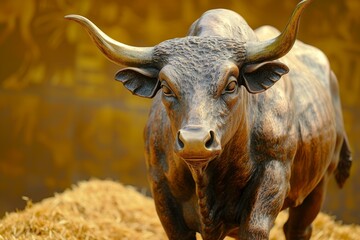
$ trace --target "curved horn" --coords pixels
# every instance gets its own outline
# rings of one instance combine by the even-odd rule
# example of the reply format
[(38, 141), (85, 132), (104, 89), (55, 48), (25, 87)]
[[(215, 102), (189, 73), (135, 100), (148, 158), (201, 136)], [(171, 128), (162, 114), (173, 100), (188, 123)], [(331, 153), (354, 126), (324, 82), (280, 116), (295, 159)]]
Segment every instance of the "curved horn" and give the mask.
[(150, 65), (152, 62), (152, 57), (153, 47), (135, 47), (126, 45), (116, 41), (108, 36), (103, 32), (94, 24), (91, 21), (84, 17), (79, 15), (68, 15), (64, 18), (77, 22), (86, 29), (92, 39), (97, 46), (106, 56), (109, 59), (115, 63), (134, 67), (139, 66)]
[(279, 58), (283, 56), (290, 51), (294, 43), (295, 43), (299, 25), (300, 18), (303, 11), (313, 0), (302, 0), (296, 7), (284, 31), (277, 37), (273, 39), (265, 41), (259, 42), (250, 42), (246, 44), (246, 48), (247, 54), (245, 62), (258, 62), (274, 60)]

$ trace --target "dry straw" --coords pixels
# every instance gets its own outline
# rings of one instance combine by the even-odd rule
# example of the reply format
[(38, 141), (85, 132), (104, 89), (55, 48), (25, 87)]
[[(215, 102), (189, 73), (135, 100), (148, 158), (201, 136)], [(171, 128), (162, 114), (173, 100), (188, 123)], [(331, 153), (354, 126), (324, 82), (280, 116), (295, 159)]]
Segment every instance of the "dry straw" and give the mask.
[[(152, 199), (145, 197), (132, 188), (110, 181), (91, 180), (87, 182), (82, 182), (61, 194), (56, 194), (53, 198), (44, 199), (41, 203), (32, 204), (30, 200), (25, 210), (19, 212), (7, 214), (0, 222), (0, 240), (41, 240), (45, 239), (88, 240), (146, 239), (160, 240), (166, 237), (156, 214)], [(326, 214), (320, 214), (314, 224), (314, 230), (312, 239), (317, 240), (324, 239), (329, 240), (351, 240), (360, 239), (360, 226), (352, 225), (342, 225)], [(284, 212), (280, 214), (271, 233), (271, 239), (280, 240), (284, 239), (281, 229), (288, 213)]]

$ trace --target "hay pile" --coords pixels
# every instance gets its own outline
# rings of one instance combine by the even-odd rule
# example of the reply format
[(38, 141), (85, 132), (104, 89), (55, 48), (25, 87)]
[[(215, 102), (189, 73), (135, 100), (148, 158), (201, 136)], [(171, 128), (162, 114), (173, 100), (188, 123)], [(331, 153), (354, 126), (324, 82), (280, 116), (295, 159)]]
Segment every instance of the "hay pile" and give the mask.
[(27, 208), (21, 212), (8, 214), (0, 223), (0, 239), (13, 240), (31, 240), (56, 239), (79, 240), (99, 240), (132, 239), (158, 239), (165, 238), (165, 234), (157, 217), (152, 200), (138, 193), (135, 189), (110, 181), (93, 180), (88, 182), (81, 182), (77, 185), (61, 194), (56, 194), (54, 197), (46, 199), (39, 203), (33, 205), (29, 202)]
[[(156, 214), (152, 199), (145, 197), (130, 187), (126, 187), (118, 183), (110, 181), (91, 180), (87, 182), (81, 182), (77, 185), (61, 194), (56, 194), (54, 197), (46, 199), (39, 203), (33, 204), (29, 201), (25, 210), (20, 212), (7, 214), (0, 222), (0, 239), (13, 240), (67, 239), (92, 240), (139, 239), (167, 239)], [(360, 226), (352, 225), (342, 225), (336, 222), (329, 216), (324, 214), (320, 214), (314, 224), (313, 239), (339, 240), (340, 239), (360, 239)], [(271, 233), (271, 239), (278, 240), (284, 239), (281, 229), (283, 223), (286, 219), (286, 212), (280, 214)]]

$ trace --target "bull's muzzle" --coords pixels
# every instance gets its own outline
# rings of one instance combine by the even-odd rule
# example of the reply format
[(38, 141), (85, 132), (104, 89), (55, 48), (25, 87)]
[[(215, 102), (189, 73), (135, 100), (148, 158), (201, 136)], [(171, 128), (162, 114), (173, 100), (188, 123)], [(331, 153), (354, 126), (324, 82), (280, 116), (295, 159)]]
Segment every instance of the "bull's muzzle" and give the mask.
[(198, 165), (201, 163), (206, 163), (213, 159), (219, 155), (221, 151), (221, 146), (213, 130), (207, 130), (199, 126), (188, 126), (178, 131), (177, 137), (175, 145), (175, 150), (179, 157), (183, 159), (187, 164), (192, 165)]

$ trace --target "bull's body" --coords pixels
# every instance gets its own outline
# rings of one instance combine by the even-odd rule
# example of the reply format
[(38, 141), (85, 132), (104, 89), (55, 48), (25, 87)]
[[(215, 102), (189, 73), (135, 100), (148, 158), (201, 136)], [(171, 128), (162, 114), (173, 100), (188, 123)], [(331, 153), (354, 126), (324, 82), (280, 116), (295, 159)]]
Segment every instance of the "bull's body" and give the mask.
[[(301, 214), (301, 219), (293, 219), (298, 224), (309, 215), (310, 223), (319, 210), (326, 181), (338, 164), (340, 148), (343, 143), (344, 133), (336, 79), (332, 73), (327, 59), (321, 51), (297, 40), (292, 50), (280, 60), (289, 66), (290, 73), (268, 90), (260, 94), (250, 94), (243, 88), (243, 121), (236, 133), (225, 147), (222, 154), (210, 162), (204, 173), (193, 177), (187, 165), (174, 154), (173, 142), (176, 141), (171, 133), (171, 124), (161, 99), (161, 93), (156, 94), (145, 133), (147, 163), (149, 170), (149, 177), (159, 215), (170, 238), (193, 239), (195, 231), (202, 233), (204, 239), (221, 239), (228, 233), (238, 236), (239, 224), (243, 231), (250, 225), (249, 221), (257, 221), (259, 228), (243, 235), (261, 238), (269, 233), (261, 232), (270, 228), (262, 228), (261, 224), (268, 224), (267, 211), (273, 211), (271, 204), (280, 206), (270, 215), (273, 219), (280, 209), (291, 207), (294, 214)], [(217, 35), (232, 38), (241, 38), (245, 41), (257, 39), (269, 39), (279, 34), (274, 28), (267, 26), (260, 28), (254, 33), (236, 13), (225, 10), (215, 10), (204, 14), (193, 26), (189, 33), (203, 37)], [(305, 198), (309, 202), (303, 205)], [(199, 203), (204, 201), (203, 208)]]
[(270, 230), (278, 213), (285, 208), (289, 208), (289, 218), (284, 228), (287, 239), (310, 239), (312, 222), (320, 210), (329, 176), (334, 172), (337, 181), (341, 187), (349, 174), (351, 161), (343, 125), (336, 76), (332, 73), (327, 59), (321, 51), (296, 40), (296, 33), (301, 13), (312, 0), (304, 0), (298, 4), (286, 28), (281, 34), (272, 27), (262, 27), (254, 32), (239, 15), (231, 11), (219, 9), (207, 12), (193, 24), (187, 37), (165, 41), (153, 47), (143, 48), (128, 46), (111, 39), (84, 17), (71, 15), (67, 17), (83, 25), (103, 53), (112, 61), (130, 66), (119, 71), (116, 76), (133, 94), (144, 97), (155, 97), (145, 132), (146, 154), (149, 178), (158, 214), (169, 238), (185, 240), (195, 239), (195, 233), (200, 232), (204, 240), (217, 240), (229, 235), (242, 239), (268, 239)]

